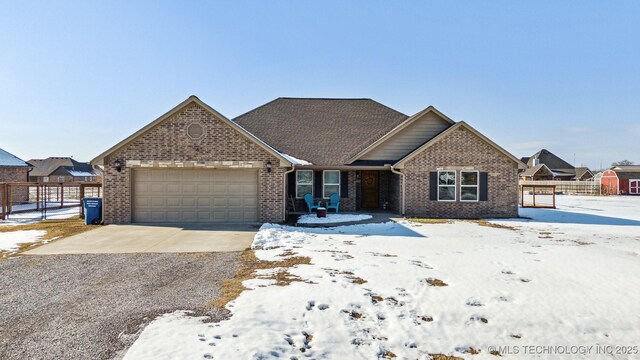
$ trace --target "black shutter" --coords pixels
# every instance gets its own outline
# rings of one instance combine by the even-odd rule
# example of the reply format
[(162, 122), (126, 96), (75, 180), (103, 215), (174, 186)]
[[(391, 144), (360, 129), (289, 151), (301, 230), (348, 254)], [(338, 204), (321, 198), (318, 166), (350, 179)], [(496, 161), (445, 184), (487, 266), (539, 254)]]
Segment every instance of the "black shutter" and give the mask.
[(321, 171), (314, 171), (313, 174), (313, 194), (315, 198), (322, 198), (323, 172)]
[(340, 190), (341, 198), (348, 198), (349, 194), (349, 183), (348, 185), (349, 177), (349, 172), (345, 171), (341, 171), (340, 174), (341, 178), (340, 179)]
[(288, 195), (291, 197), (295, 198), (296, 194), (296, 173), (295, 171), (287, 174), (287, 179)]
[(482, 201), (487, 201), (488, 199), (488, 173), (486, 172), (480, 172), (479, 187), (479, 193), (480, 191), (479, 200)]
[(429, 175), (430, 180), (429, 181), (429, 196), (430, 200), (437, 200), (437, 187), (438, 185), (437, 172), (430, 172)]

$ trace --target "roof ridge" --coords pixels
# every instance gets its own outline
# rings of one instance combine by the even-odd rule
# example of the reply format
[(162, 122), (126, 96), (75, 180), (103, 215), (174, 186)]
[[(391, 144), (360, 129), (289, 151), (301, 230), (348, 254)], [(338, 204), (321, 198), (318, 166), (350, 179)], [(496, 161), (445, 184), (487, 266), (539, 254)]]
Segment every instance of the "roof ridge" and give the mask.
[(279, 97), (275, 100), (280, 99), (286, 99), (307, 100), (368, 100), (378, 102), (370, 98), (365, 98), (367, 97), (360, 98), (356, 97), (352, 98), (346, 97), (343, 98), (339, 97)]

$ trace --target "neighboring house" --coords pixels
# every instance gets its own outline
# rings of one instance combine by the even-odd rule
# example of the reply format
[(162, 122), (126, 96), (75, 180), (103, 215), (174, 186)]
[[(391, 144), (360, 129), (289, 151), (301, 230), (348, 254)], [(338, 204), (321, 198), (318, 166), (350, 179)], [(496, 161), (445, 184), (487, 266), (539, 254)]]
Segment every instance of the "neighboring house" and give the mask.
[(308, 193), (325, 202), (334, 192), (341, 197), (340, 211), (385, 209), (409, 216), (459, 218), (518, 217), (517, 169), (526, 167), (523, 163), (464, 122), (455, 122), (431, 106), (410, 117), (369, 99), (315, 99), (279, 98), (232, 120), (228, 119), (196, 97), (192, 96), (168, 112), (92, 160), (92, 165), (103, 165), (103, 214), (105, 223), (156, 222), (277, 222), (285, 220), (287, 204), (291, 198), (297, 199), (297, 211), (306, 211), (301, 198)]
[(28, 162), (34, 166), (34, 168), (29, 175), (29, 181), (34, 182), (94, 182), (100, 180), (100, 171), (88, 163), (79, 162), (69, 157), (50, 157), (46, 159), (33, 159)]
[[(30, 164), (0, 148), (0, 183), (13, 182), (28, 182), (28, 175), (31, 168)], [(29, 193), (28, 187), (20, 186), (16, 186), (11, 189), (13, 203), (22, 203), (28, 201)]]
[(545, 149), (543, 149), (530, 157), (524, 157), (520, 160), (527, 165), (527, 169), (520, 173), (520, 178), (524, 180), (589, 180), (593, 177), (593, 173), (586, 167), (575, 167), (552, 153)]
[(620, 194), (625, 195), (640, 195), (640, 165), (629, 165), (627, 166), (619, 165), (603, 172), (601, 179), (602, 193), (609, 195), (616, 195)]

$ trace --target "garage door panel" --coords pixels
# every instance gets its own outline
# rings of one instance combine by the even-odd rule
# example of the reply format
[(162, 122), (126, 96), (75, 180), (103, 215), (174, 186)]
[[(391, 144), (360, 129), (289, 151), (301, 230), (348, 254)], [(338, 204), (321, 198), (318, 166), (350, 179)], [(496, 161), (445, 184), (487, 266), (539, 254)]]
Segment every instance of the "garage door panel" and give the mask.
[(133, 177), (133, 219), (137, 222), (256, 222), (258, 217), (257, 204), (258, 188), (257, 183), (258, 179), (256, 171), (240, 170), (184, 169), (135, 169)]
[(229, 197), (228, 202), (228, 206), (231, 208), (238, 207), (242, 207), (243, 205), (243, 199), (240, 197)]
[(197, 188), (195, 184), (185, 183), (183, 183), (182, 186), (182, 190), (183, 194), (196, 194), (197, 192), (196, 193)]
[(175, 183), (170, 183), (166, 184), (166, 192), (169, 194), (177, 194), (177, 195), (181, 194), (181, 187), (180, 183), (174, 182)]
[(227, 185), (225, 184), (213, 184), (213, 194), (219, 195), (223, 195), (227, 193), (228, 189)]

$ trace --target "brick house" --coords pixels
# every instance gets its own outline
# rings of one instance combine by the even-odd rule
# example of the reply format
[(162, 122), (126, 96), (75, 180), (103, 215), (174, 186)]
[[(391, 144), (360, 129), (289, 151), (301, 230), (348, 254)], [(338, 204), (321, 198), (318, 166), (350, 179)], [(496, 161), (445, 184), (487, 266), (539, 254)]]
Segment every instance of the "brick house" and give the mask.
[[(29, 172), (32, 168), (30, 164), (0, 148), (0, 183), (11, 182), (27, 182)], [(21, 203), (28, 202), (29, 194), (28, 187), (17, 186), (12, 188), (11, 193), (13, 203)]]
[(517, 188), (518, 170), (526, 167), (523, 163), (464, 122), (455, 122), (431, 106), (410, 117), (369, 99), (321, 99), (279, 98), (230, 120), (193, 95), (173, 109), (95, 158), (91, 165), (103, 165), (104, 223), (164, 222), (281, 222), (293, 206), (298, 211), (307, 211), (303, 196), (310, 193), (316, 201), (327, 201), (332, 193), (340, 196), (340, 211), (363, 211), (386, 210), (410, 216), (461, 218), (516, 217), (518, 198)]
[(581, 181), (593, 179), (594, 175), (591, 170), (586, 167), (575, 167), (546, 149), (542, 149), (530, 157), (524, 157), (520, 160), (527, 165), (526, 169), (520, 173), (521, 180), (543, 180), (566, 181), (572, 181), (579, 180)]
[(100, 180), (100, 173), (98, 169), (94, 168), (91, 164), (77, 161), (70, 157), (50, 157), (45, 159), (30, 159), (28, 162), (34, 167), (29, 176), (29, 181), (36, 182), (94, 182)]

